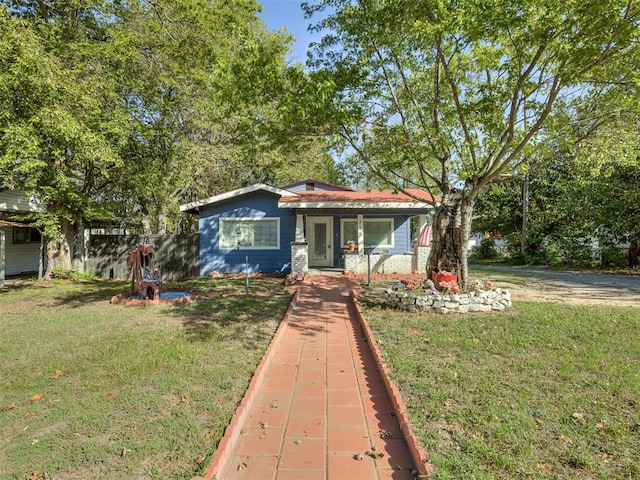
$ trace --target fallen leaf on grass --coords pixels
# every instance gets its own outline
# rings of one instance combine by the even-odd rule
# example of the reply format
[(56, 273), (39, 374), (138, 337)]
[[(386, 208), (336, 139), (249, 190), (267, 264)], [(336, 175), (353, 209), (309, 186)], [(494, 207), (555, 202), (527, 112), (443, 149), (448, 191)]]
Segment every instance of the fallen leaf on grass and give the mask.
[(615, 457), (612, 455), (604, 452), (600, 452), (602, 453), (597, 454), (597, 458), (602, 462), (604, 463), (608, 463), (614, 459)]
[(109, 392), (106, 394), (106, 398), (108, 399), (112, 399), (115, 395), (115, 393), (113, 392)]
[(583, 414), (575, 412), (572, 414), (572, 418), (581, 422), (584, 423), (585, 419)]
[(206, 458), (206, 456), (201, 456), (196, 459), (196, 463), (199, 465), (203, 464), (205, 462)]
[(31, 477), (28, 478), (28, 480), (37, 480), (43, 478), (43, 474), (41, 471), (37, 470), (35, 470), (31, 476)]
[(190, 403), (190, 395), (188, 394), (184, 394), (181, 399), (183, 403)]
[(214, 434), (212, 433), (214, 432), (210, 431), (205, 434), (205, 438), (208, 439), (212, 438)]
[(554, 467), (544, 462), (541, 462), (537, 464), (538, 469), (545, 475), (552, 475), (554, 472)]
[(38, 401), (45, 397), (46, 393), (47, 392), (42, 392), (44, 393), (38, 393), (33, 395), (31, 399), (33, 401)]
[(600, 422), (596, 423), (596, 429), (601, 429), (603, 430), (608, 428), (604, 422)]
[(16, 408), (16, 406), (15, 402), (12, 402), (12, 403), (5, 406), (0, 409), (0, 412), (2, 412), (14, 409)]
[(53, 376), (54, 380), (55, 379), (59, 378), (64, 375), (64, 372), (61, 370), (56, 370)]

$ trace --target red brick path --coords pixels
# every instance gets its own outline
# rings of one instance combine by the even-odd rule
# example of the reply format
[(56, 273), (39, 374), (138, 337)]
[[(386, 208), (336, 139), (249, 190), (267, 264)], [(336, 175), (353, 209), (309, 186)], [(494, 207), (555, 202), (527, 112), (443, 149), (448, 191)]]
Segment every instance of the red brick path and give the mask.
[(266, 355), (259, 381), (254, 381), (245, 398), (251, 398), (235, 421), (225, 434), (235, 433), (231, 442), (223, 440), (204, 479), (233, 480), (247, 479), (258, 480), (360, 480), (413, 479), (412, 472), (415, 468), (382, 378), (371, 350), (363, 334), (352, 303), (349, 298), (350, 280), (341, 276), (315, 276), (308, 276), (300, 290), (299, 298), (287, 325), (282, 326)]

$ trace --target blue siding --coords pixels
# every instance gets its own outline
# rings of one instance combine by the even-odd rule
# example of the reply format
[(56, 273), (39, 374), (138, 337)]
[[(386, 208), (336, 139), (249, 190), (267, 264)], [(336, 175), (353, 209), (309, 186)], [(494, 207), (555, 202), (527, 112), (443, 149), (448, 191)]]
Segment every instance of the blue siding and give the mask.
[[(268, 273), (281, 270), (285, 264), (290, 263), (291, 251), (290, 243), (295, 239), (295, 216), (292, 211), (285, 209), (278, 209), (278, 202), (279, 196), (266, 191), (259, 191), (205, 207), (201, 210), (199, 220), (200, 242), (200, 276), (207, 276), (214, 272), (223, 273), (240, 273), (245, 271), (245, 261), (248, 256), (249, 273), (255, 273), (259, 272)], [(280, 249), (245, 249), (241, 248), (230, 250), (219, 248), (219, 218), (263, 218), (266, 217), (280, 217)]]

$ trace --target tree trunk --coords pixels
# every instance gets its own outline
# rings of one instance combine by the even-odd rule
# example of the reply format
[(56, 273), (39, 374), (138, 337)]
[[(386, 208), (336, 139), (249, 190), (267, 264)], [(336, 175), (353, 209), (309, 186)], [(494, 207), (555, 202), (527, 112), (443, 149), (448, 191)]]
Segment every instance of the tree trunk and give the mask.
[(49, 242), (50, 252), (52, 256), (52, 267), (64, 270), (70, 270), (72, 267), (72, 261), (74, 245), (74, 230), (73, 225), (69, 220), (63, 219), (60, 222), (60, 232), (55, 240)]
[(433, 230), (432, 247), (427, 264), (426, 272), (429, 279), (433, 272), (446, 270), (457, 274), (460, 287), (464, 290), (468, 287), (468, 265), (466, 255), (468, 239), (470, 234), (473, 209), (473, 198), (470, 194), (470, 188), (466, 187), (462, 191), (454, 190), (444, 195), (440, 204), (436, 209), (433, 224)]
[(161, 235), (165, 235), (167, 232), (167, 217), (166, 213), (163, 211), (158, 214), (158, 229), (157, 233)]
[(629, 246), (628, 253), (628, 264), (629, 268), (638, 268), (638, 259), (640, 252), (640, 248), (637, 239), (632, 239)]
[(152, 234), (151, 222), (149, 217), (145, 215), (142, 219), (142, 228), (143, 232), (141, 232), (145, 235), (149, 235)]
[(74, 226), (73, 231), (74, 235), (73, 236), (74, 240), (72, 260), (72, 267), (75, 271), (83, 273), (85, 271), (86, 249), (84, 234), (84, 225), (82, 221)]

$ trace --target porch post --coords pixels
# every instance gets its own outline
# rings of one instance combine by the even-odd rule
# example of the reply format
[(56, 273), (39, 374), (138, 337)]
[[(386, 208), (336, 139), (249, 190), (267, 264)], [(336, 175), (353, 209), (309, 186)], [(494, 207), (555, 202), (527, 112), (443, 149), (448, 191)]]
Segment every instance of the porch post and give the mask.
[(358, 236), (357, 243), (358, 247), (358, 255), (364, 255), (364, 223), (363, 214), (357, 214)]
[(305, 241), (304, 230), (304, 215), (300, 214), (296, 214), (296, 225), (295, 242), (303, 242)]
[(423, 227), (427, 224), (427, 215), (425, 214), (422, 214), (418, 215), (419, 222), (418, 231), (418, 237), (419, 237)]
[(291, 274), (304, 273), (308, 271), (308, 244), (305, 240), (304, 229), (304, 214), (296, 214), (296, 224), (295, 241), (291, 243)]
[(416, 248), (415, 246), (414, 251), (417, 249), (423, 228), (426, 226), (427, 222), (427, 215), (425, 214), (419, 214), (418, 217), (418, 225)]
[(4, 287), (5, 281), (5, 232), (0, 229), (0, 288)]

